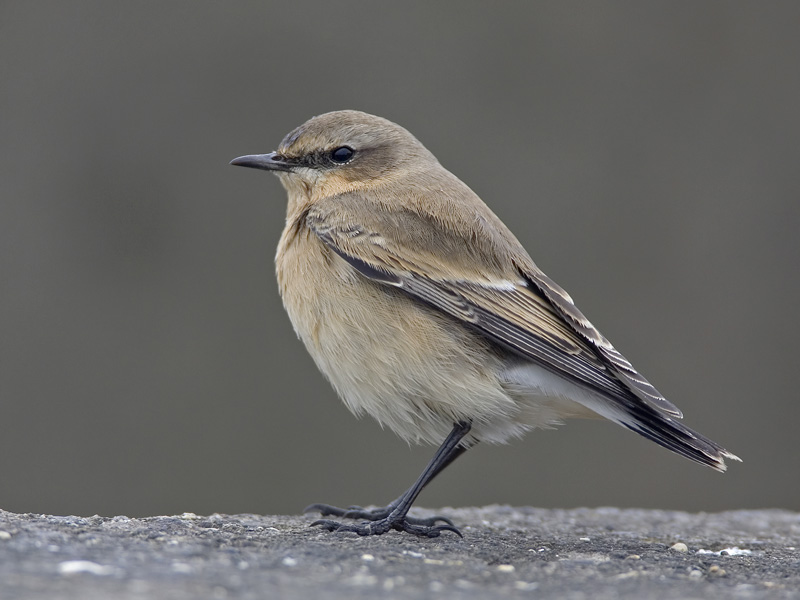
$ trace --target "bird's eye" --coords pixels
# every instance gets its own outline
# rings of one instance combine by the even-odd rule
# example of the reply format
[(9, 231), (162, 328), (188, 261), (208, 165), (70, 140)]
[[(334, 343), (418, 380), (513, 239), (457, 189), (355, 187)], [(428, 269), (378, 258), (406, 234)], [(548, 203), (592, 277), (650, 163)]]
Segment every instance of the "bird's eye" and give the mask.
[(343, 146), (335, 149), (330, 153), (330, 159), (334, 162), (340, 164), (346, 163), (351, 160), (355, 153), (353, 149), (347, 146)]

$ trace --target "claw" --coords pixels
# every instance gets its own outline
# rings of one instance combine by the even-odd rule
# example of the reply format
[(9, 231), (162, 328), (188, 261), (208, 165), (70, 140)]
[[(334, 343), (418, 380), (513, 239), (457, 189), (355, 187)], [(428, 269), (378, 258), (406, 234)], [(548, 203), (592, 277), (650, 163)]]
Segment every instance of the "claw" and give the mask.
[(319, 526), (324, 529), (331, 532), (339, 530), (342, 525), (336, 521), (324, 519), (320, 519), (313, 522), (309, 525), (310, 527)]
[(463, 539), (463, 534), (455, 526), (451, 525), (441, 525), (443, 526), (438, 526), (434, 528), (437, 531), (437, 535), (444, 531), (448, 531), (452, 532), (456, 534)]
[(303, 511), (303, 513), (315, 512), (319, 512), (324, 515), (330, 514), (332, 513), (327, 512), (329, 508), (336, 510), (336, 507), (329, 505), (321, 503), (314, 503), (307, 506)]
[(454, 523), (448, 518), (440, 515), (436, 515), (429, 518), (411, 518), (409, 521), (415, 524), (431, 526), (436, 525), (437, 522), (442, 522), (451, 527), (455, 529)]

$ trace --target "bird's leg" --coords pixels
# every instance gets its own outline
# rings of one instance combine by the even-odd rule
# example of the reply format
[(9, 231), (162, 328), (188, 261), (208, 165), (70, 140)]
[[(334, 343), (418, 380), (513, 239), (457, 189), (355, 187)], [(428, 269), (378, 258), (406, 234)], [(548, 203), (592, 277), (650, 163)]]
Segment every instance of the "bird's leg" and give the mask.
[[(438, 537), (442, 531), (452, 531), (461, 535), (449, 519), (437, 516), (426, 519), (410, 517), (406, 514), (421, 491), (430, 481), (470, 447), (460, 444), (471, 428), (471, 422), (461, 422), (456, 424), (425, 469), (413, 485), (401, 496), (386, 507), (370, 511), (357, 507), (342, 509), (323, 504), (310, 505), (306, 510), (319, 510), (323, 516), (332, 515), (348, 518), (367, 519), (367, 522), (351, 525), (344, 525), (335, 521), (324, 519), (315, 521), (312, 525), (319, 525), (330, 531), (349, 531), (364, 535), (380, 535), (392, 529), (404, 531), (425, 537)], [(439, 521), (444, 521), (446, 525), (435, 525)]]
[[(357, 505), (341, 508), (322, 503), (315, 503), (305, 508), (304, 512), (318, 511), (323, 516), (334, 516), (352, 519), (362, 519), (370, 521), (377, 521), (385, 518), (400, 505), (404, 498), (411, 490), (409, 489), (387, 506), (369, 510)], [(463, 444), (456, 447), (452, 453), (438, 464), (436, 469), (428, 478), (426, 485), (458, 457), (472, 446)], [(426, 518), (419, 518), (407, 516), (406, 520), (410, 523), (418, 525), (433, 525), (440, 521), (453, 526), (451, 519), (441, 516), (437, 516)]]

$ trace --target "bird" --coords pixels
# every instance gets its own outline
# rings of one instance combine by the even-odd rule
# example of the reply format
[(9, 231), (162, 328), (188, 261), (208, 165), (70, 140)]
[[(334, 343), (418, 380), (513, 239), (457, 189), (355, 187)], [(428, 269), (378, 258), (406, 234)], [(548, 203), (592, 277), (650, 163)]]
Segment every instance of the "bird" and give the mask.
[(553, 428), (569, 418), (604, 417), (680, 455), (721, 472), (726, 470), (725, 459), (741, 460), (715, 442), (681, 424), (682, 412), (653, 387), (579, 311), (569, 294), (541, 271), (511, 231), (465, 183), (441, 165), (435, 156), (406, 129), (386, 119), (351, 109), (316, 115), (286, 135), (274, 152), (236, 157), (231, 165), (271, 171), (278, 176), (288, 195), (286, 221), (274, 260), (281, 298), (296, 333), (318, 367), (354, 415), (368, 414), (410, 443), (440, 444), (436, 453), (413, 485), (387, 506), (373, 509), (314, 504), (305, 509), (341, 519), (317, 519), (311, 525), (366, 536), (398, 531), (432, 539), (447, 531), (462, 535), (448, 517), (419, 518), (407, 514), (422, 489), (459, 456), (478, 443), (505, 443), (535, 428)]

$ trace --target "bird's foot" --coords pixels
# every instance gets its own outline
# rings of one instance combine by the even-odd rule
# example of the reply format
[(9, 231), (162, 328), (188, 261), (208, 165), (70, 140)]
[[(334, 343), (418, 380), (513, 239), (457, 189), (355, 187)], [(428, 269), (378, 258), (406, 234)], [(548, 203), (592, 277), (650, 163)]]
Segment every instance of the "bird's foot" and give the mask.
[[(358, 506), (351, 506), (344, 509), (325, 504), (314, 504), (306, 508), (304, 512), (318, 511), (324, 516), (334, 516), (353, 519), (365, 519), (366, 522), (355, 524), (344, 524), (328, 519), (321, 519), (314, 522), (310, 526), (319, 526), (329, 531), (337, 531), (354, 532), (361, 536), (380, 535), (394, 529), (423, 537), (434, 538), (439, 536), (442, 531), (451, 531), (462, 537), (461, 533), (448, 518), (440, 516), (425, 518), (410, 517), (395, 512), (396, 507), (394, 503), (386, 507), (368, 510)], [(446, 523), (443, 525), (436, 525), (440, 522)]]
[[(333, 516), (351, 519), (361, 519), (373, 522), (387, 519), (396, 508), (396, 503), (389, 504), (389, 506), (368, 510), (360, 506), (353, 505), (345, 509), (326, 504), (316, 503), (305, 508), (304, 513), (317, 511), (323, 516)], [(435, 515), (434, 517), (422, 518), (406, 516), (405, 521), (410, 524), (429, 527), (434, 526), (440, 522), (444, 523), (454, 528), (453, 522), (448, 518), (443, 516)]]
[(421, 525), (406, 517), (397, 517), (390, 515), (386, 518), (355, 524), (343, 524), (333, 520), (321, 519), (314, 522), (310, 526), (319, 526), (329, 531), (336, 532), (354, 532), (361, 536), (381, 535), (393, 529), (413, 534), (421, 537), (434, 538), (439, 537), (442, 531), (450, 531), (456, 533), (459, 537), (463, 537), (459, 530), (451, 525)]

